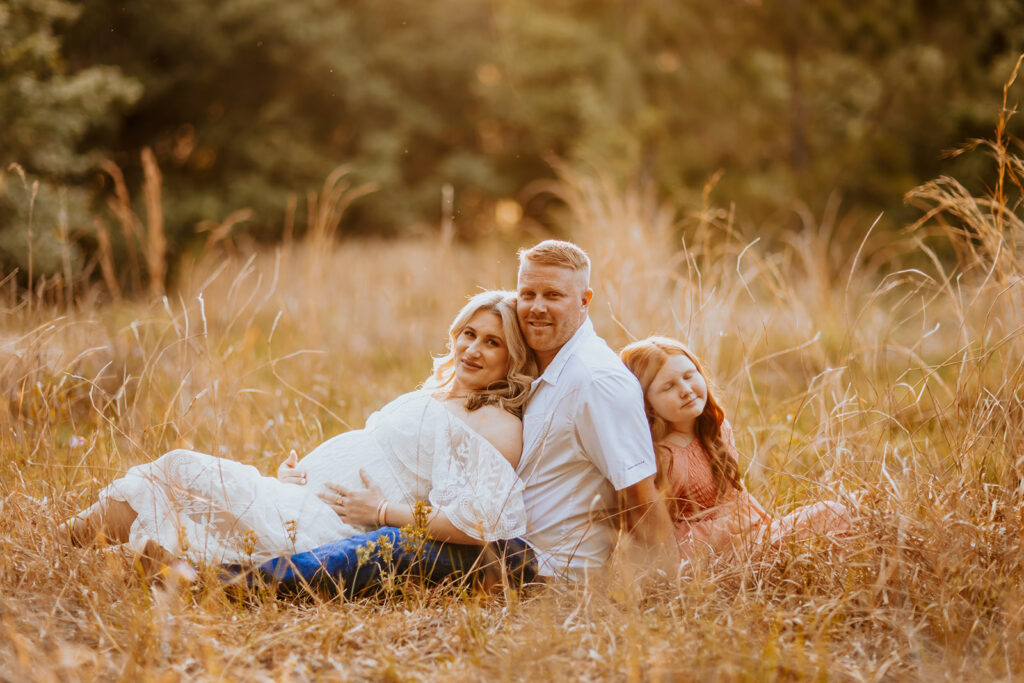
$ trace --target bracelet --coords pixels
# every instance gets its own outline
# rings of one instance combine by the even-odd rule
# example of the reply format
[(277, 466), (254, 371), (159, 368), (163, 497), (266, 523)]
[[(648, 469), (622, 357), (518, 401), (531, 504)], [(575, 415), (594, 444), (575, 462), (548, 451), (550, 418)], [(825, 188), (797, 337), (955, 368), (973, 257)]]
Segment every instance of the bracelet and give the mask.
[(388, 503), (387, 499), (382, 499), (378, 505), (376, 512), (376, 519), (378, 527), (381, 527), (385, 525), (386, 517), (386, 511)]

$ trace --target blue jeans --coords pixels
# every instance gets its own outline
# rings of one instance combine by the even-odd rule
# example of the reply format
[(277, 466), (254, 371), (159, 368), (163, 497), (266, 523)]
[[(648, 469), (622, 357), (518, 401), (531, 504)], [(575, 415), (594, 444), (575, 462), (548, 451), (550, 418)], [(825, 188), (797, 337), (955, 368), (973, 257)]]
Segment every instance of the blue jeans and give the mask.
[[(309, 551), (271, 560), (261, 565), (252, 573), (237, 565), (225, 567), (228, 578), (244, 577), (250, 585), (259, 580), (286, 593), (299, 593), (310, 589), (343, 594), (350, 598), (374, 593), (384, 587), (384, 580), (389, 576), (419, 579), (428, 585), (440, 583), (446, 579), (480, 581), (505, 574), (514, 585), (530, 582), (536, 578), (537, 567), (533, 552), (522, 539), (500, 540), (481, 547), (426, 540), (412, 548), (404, 547), (400, 529), (393, 527), (382, 527), (374, 531), (332, 542)], [(390, 545), (390, 550), (380, 547)]]

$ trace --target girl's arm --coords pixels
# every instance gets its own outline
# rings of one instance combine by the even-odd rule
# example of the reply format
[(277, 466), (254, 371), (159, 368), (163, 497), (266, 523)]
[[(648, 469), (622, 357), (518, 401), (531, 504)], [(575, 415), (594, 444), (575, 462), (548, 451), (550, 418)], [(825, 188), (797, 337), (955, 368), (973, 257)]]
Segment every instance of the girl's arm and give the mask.
[(710, 551), (717, 553), (730, 548), (734, 535), (731, 521), (728, 516), (725, 515), (692, 522), (683, 522), (686, 528), (684, 533), (679, 540), (681, 554), (691, 560), (706, 554)]
[(702, 517), (690, 522), (682, 522), (687, 526), (685, 534), (680, 540), (680, 551), (692, 559), (709, 551), (720, 552), (732, 549), (734, 545), (756, 529), (770, 524), (771, 519), (746, 491), (733, 491), (723, 503), (706, 511)]

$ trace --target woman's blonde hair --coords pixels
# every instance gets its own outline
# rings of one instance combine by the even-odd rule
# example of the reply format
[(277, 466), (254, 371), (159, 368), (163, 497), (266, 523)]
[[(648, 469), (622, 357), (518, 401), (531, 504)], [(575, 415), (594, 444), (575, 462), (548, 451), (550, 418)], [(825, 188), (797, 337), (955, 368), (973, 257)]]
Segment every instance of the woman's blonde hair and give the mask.
[(455, 375), (455, 363), (454, 350), (457, 339), (474, 315), (480, 311), (488, 311), (499, 316), (506, 345), (509, 352), (508, 366), (504, 378), (483, 389), (471, 393), (466, 400), (465, 406), (470, 412), (486, 405), (495, 404), (520, 418), (529, 395), (532, 380), (538, 375), (536, 360), (533, 353), (526, 344), (519, 327), (516, 311), (516, 294), (510, 291), (498, 290), (489, 290), (473, 296), (457, 314), (450, 327), (446, 355), (434, 359), (433, 372), (423, 386), (428, 389), (442, 388), (453, 382)]
[(672, 455), (661, 443), (671, 430), (670, 425), (663, 419), (656, 415), (647, 398), (648, 391), (656, 376), (670, 356), (685, 356), (692, 362), (707, 384), (707, 397), (704, 409), (695, 424), (696, 437), (707, 452), (716, 486), (720, 496), (731, 488), (741, 489), (738, 472), (738, 464), (726, 445), (722, 435), (722, 426), (725, 418), (723, 410), (714, 395), (714, 388), (699, 359), (682, 342), (664, 337), (650, 337), (625, 346), (620, 353), (620, 358), (640, 381), (644, 394), (645, 411), (650, 425), (657, 458), (658, 470), (655, 481), (662, 487), (666, 486), (672, 469)]

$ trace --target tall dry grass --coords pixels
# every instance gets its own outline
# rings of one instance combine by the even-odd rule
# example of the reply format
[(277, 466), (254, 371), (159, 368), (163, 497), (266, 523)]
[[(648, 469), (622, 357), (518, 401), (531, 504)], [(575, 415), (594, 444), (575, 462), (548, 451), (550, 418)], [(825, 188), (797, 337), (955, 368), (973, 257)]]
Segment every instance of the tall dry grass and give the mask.
[(237, 600), (210, 581), (181, 592), (141, 581), (131, 558), (115, 549), (88, 551), (60, 547), (55, 523), (93, 500), (96, 491), (129, 466), (181, 445), (250, 462), (269, 474), (291, 447), (303, 452), (337, 431), (360, 425), (371, 410), (425, 378), (449, 320), (469, 292), (514, 285), (514, 246), (330, 240), (335, 215), (325, 208), (318, 237), (251, 254), (212, 247), (206, 257), (183, 267), (178, 288), (148, 302), (114, 301), (79, 291), (78, 306), (24, 305), (9, 281), (0, 295), (0, 450), (0, 678), (7, 680), (547, 679), (706, 680), (998, 680), (1021, 678), (1024, 667), (1024, 586), (1021, 572), (1024, 350), (1024, 225), (1016, 198), (1024, 167), (999, 135), (988, 147), (1001, 180), (989, 196), (974, 197), (950, 178), (914, 190), (926, 217), (900, 235), (876, 235), (870, 226), (802, 214), (805, 229), (784, 244), (766, 244), (713, 204), (710, 185), (701, 211), (685, 216), (649, 189), (619, 187), (599, 174), (563, 169), (553, 190), (570, 207), (572, 236), (593, 255), (597, 295), (592, 311), (598, 330), (614, 345), (655, 332), (684, 338), (708, 360), (738, 437), (747, 484), (776, 513), (821, 498), (840, 499), (856, 511), (855, 530), (842, 551), (811, 542), (750, 563), (708, 563), (641, 590), (625, 557), (600, 582), (491, 597), (409, 586), (374, 600), (276, 600), (258, 593)]

